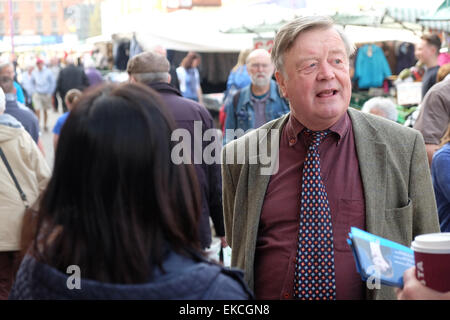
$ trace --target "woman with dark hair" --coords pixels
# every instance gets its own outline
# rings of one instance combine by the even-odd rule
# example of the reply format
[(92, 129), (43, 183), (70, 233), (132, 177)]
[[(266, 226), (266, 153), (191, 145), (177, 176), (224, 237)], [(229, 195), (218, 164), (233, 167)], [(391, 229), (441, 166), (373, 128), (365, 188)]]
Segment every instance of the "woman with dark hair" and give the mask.
[(105, 86), (83, 96), (63, 126), (56, 153), (53, 175), (41, 200), (35, 226), (24, 222), (24, 231), (35, 229), (32, 243), (21, 265), (9, 299), (246, 299), (252, 296), (243, 282), (241, 271), (228, 270), (206, 261), (200, 253), (197, 228), (200, 211), (200, 202), (195, 174), (191, 165), (175, 165), (171, 160), (173, 120), (165, 107), (154, 91), (140, 84), (127, 84), (117, 87)]
[(179, 67), (176, 70), (176, 71), (180, 86), (180, 90), (183, 96), (184, 97), (198, 102), (203, 105), (203, 95), (200, 83), (200, 77), (198, 67), (200, 65), (201, 61), (200, 55), (194, 52), (189, 52), (181, 62)]

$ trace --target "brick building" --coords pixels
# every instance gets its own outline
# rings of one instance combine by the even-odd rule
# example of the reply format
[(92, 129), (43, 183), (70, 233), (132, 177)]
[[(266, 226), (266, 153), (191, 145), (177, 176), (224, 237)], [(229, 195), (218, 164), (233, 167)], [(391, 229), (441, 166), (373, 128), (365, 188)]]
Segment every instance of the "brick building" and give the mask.
[(0, 37), (10, 37), (12, 25), (14, 37), (19, 41), (32, 42), (38, 35), (42, 39), (46, 39), (51, 42), (58, 37), (60, 38), (65, 35), (77, 33), (80, 25), (86, 25), (85, 21), (80, 23), (80, 18), (89, 19), (89, 12), (81, 11), (88, 6), (93, 6), (102, 0), (0, 0)]

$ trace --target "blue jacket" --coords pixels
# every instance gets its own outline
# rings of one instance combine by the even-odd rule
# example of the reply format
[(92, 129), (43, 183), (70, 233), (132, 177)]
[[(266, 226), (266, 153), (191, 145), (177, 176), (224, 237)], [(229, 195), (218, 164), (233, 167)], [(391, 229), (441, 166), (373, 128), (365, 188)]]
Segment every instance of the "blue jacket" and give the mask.
[(434, 154), (431, 167), (432, 179), (437, 205), (440, 225), (441, 232), (450, 232), (450, 143), (447, 143)]
[(355, 69), (354, 80), (358, 80), (358, 88), (382, 87), (384, 79), (391, 76), (391, 71), (389, 65), (382, 49), (376, 45), (370, 44), (372, 45), (365, 45), (359, 49), (357, 55), (355, 65)]
[(204, 261), (196, 261), (170, 251), (163, 264), (163, 269), (167, 272), (163, 273), (158, 268), (154, 273), (154, 277), (150, 282), (139, 284), (120, 284), (104, 283), (82, 277), (83, 271), (81, 267), (81, 275), (80, 288), (68, 289), (67, 282), (74, 283), (70, 278), (74, 273), (66, 274), (47, 265), (38, 262), (32, 257), (27, 255), (22, 262), (9, 297), (10, 300), (23, 299), (29, 300), (34, 299), (42, 300), (47, 299), (57, 300), (74, 299), (93, 300), (97, 299), (106, 300), (124, 299), (143, 300), (235, 300), (241, 300), (253, 298), (252, 294), (243, 281), (243, 273), (235, 269), (226, 269), (218, 265)]
[(230, 72), (227, 82), (227, 87), (224, 96), (223, 100), (224, 104), (228, 104), (234, 94), (239, 90), (247, 86), (251, 85), (251, 79), (248, 73), (246, 65), (242, 65), (236, 70)]
[(247, 67), (245, 65), (238, 67), (235, 71), (231, 71), (227, 80), (227, 92), (231, 87), (235, 87), (236, 89), (240, 89), (245, 87), (251, 84), (251, 79), (249, 73), (248, 75)]
[[(242, 129), (246, 131), (250, 129), (255, 129), (255, 113), (251, 101), (251, 85), (250, 85), (240, 90), (239, 100), (235, 108), (233, 104), (233, 99), (229, 99), (228, 103), (225, 106), (225, 110), (227, 115), (225, 123), (225, 132), (223, 141), (224, 145), (236, 137), (228, 136), (227, 135), (226, 129)], [(289, 112), (289, 107), (284, 99), (279, 95), (277, 83), (271, 79), (269, 97), (266, 105), (265, 114), (267, 122), (278, 118)]]
[(22, 87), (15, 81), (14, 80), (13, 84), (16, 90), (17, 101), (23, 104), (25, 104), (25, 96)]

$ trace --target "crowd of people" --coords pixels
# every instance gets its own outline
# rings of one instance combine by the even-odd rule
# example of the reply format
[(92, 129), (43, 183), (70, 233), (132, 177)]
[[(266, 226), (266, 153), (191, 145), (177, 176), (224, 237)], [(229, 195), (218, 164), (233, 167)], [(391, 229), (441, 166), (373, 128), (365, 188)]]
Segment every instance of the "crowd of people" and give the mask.
[[(450, 231), (450, 76), (445, 75), (426, 89), (415, 130), (397, 123), (395, 105), (391, 99), (378, 97), (365, 102), (361, 112), (349, 107), (352, 91), (350, 60), (356, 47), (328, 16), (310, 16), (295, 19), (285, 24), (276, 35), (271, 53), (264, 49), (243, 50), (229, 77), (218, 129), (204, 103), (199, 73), (200, 55), (190, 51), (178, 67), (171, 66), (163, 49), (144, 52), (132, 56), (127, 64), (128, 81), (118, 84), (105, 83), (92, 65), (78, 66), (69, 58), (57, 76), (39, 59), (22, 74), (22, 84), (17, 82), (13, 64), (0, 65), (0, 153), (2, 157), (0, 197), (0, 299), (260, 299), (450, 299), (450, 293), (437, 292), (416, 281), (414, 268), (406, 271), (402, 290), (386, 286), (370, 291), (359, 275), (347, 237), (350, 227), (356, 227), (409, 247), (414, 237), (421, 234)], [(58, 95), (64, 112), (53, 129), (55, 157), (52, 170), (47, 164), (39, 135), (41, 129), (48, 130), (48, 110), (58, 107)], [(427, 80), (434, 71), (436, 38), (425, 36), (419, 46), (418, 55), (428, 68)], [(206, 254), (214, 236), (219, 237), (221, 248), (232, 247), (231, 268), (209, 259)], [(180, 143), (183, 147), (181, 163), (173, 160)], [(81, 270), (73, 284), (72, 268)], [(207, 152), (220, 161), (206, 161)], [(174, 76), (179, 87), (173, 86)]]

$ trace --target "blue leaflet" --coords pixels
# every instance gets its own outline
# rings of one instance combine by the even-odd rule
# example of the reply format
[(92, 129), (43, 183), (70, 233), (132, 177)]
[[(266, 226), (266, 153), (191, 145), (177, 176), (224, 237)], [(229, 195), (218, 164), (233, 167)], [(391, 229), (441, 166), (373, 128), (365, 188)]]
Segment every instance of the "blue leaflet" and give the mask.
[(403, 272), (415, 264), (414, 259), (414, 253), (412, 249), (394, 242), (369, 233), (352, 226), (347, 242), (351, 246), (355, 261), (357, 270), (364, 281), (372, 281), (391, 286), (403, 287)]

